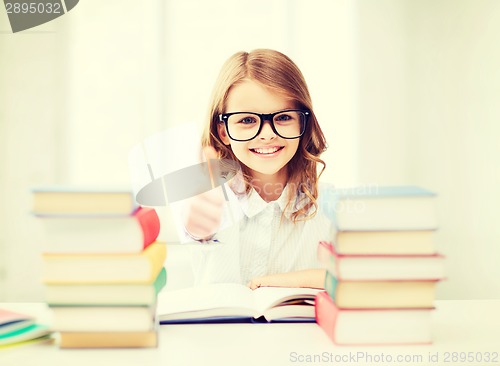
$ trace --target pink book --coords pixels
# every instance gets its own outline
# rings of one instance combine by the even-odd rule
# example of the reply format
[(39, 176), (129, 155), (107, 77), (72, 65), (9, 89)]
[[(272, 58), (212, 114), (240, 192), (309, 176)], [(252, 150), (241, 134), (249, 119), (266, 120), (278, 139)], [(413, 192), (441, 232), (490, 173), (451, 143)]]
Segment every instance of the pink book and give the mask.
[(315, 305), (315, 315), (317, 323), (334, 343), (341, 345), (395, 345), (428, 344), (432, 343), (431, 315), (433, 308), (421, 309), (346, 309), (338, 308), (335, 303), (326, 292), (321, 292), (316, 296)]
[(34, 323), (34, 318), (30, 316), (7, 310), (3, 309), (0, 309), (0, 335), (6, 334), (28, 326)]

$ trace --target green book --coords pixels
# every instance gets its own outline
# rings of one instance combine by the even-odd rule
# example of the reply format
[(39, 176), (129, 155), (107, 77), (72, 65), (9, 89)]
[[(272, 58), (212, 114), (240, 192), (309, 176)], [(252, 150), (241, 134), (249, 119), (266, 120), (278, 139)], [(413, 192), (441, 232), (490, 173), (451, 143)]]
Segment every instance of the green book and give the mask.
[(166, 286), (167, 274), (165, 268), (162, 268), (153, 283), (145, 284), (51, 284), (45, 285), (45, 301), (51, 306), (146, 306), (155, 304), (157, 295)]
[(0, 348), (20, 344), (35, 341), (39, 341), (49, 339), (52, 332), (46, 325), (38, 324), (33, 324), (26, 327), (19, 329), (0, 335)]

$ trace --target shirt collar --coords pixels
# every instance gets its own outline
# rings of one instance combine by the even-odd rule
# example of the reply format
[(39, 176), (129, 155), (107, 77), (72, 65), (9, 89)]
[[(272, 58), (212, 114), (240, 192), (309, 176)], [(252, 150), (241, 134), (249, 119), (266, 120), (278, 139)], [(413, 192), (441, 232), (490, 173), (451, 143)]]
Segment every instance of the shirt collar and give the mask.
[(248, 194), (240, 196), (239, 198), (243, 212), (246, 216), (250, 218), (260, 213), (270, 205), (277, 205), (286, 218), (290, 219), (292, 214), (297, 211), (305, 205), (307, 200), (298, 198), (304, 198), (305, 194), (301, 194), (295, 201), (295, 204), (290, 205), (287, 209), (287, 206), (289, 186), (287, 185), (283, 190), (279, 198), (275, 201), (267, 202), (252, 188)]

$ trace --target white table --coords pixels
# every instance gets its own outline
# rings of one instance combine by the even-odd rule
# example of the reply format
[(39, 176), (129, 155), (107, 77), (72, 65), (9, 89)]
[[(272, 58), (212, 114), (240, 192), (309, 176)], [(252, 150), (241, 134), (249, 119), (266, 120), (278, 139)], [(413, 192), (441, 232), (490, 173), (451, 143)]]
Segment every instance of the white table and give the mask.
[[(0, 366), (61, 365), (67, 366), (128, 365), (140, 366), (195, 365), (387, 365), (500, 365), (500, 300), (444, 300), (435, 302), (437, 309), (433, 315), (433, 326), (434, 344), (429, 346), (353, 347), (341, 347), (333, 344), (316, 324), (198, 324), (161, 326), (159, 347), (155, 349), (130, 349), (76, 350), (60, 349), (54, 344), (36, 344), (0, 350)], [(39, 321), (50, 322), (50, 312), (43, 303), (4, 304), (0, 307), (38, 315)], [(486, 352), (498, 354), (495, 362), (485, 362)], [(469, 357), (471, 362), (460, 362), (460, 352)], [(481, 355), (484, 361), (477, 361)]]

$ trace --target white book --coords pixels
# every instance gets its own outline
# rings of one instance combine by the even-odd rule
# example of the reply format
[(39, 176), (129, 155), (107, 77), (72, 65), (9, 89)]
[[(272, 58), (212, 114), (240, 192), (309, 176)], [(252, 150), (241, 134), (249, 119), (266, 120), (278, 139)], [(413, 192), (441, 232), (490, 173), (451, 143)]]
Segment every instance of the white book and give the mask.
[(60, 332), (89, 332), (98, 331), (107, 332), (130, 331), (146, 331), (154, 329), (155, 325), (155, 306), (97, 306), (93, 307), (89, 306), (57, 306), (51, 308), (53, 315), (53, 329)]
[(320, 289), (302, 288), (264, 287), (253, 290), (244, 285), (236, 284), (213, 284), (171, 291), (164, 291), (159, 294), (157, 312), (160, 323), (205, 322), (230, 320), (269, 321), (314, 321), (314, 298)]
[(373, 187), (354, 187), (349, 189), (327, 190), (320, 199), (320, 206), (323, 211), (336, 225), (339, 231), (374, 231), (397, 230), (435, 230), (438, 226), (436, 206), (436, 194), (420, 187), (408, 186), (375, 186)]

